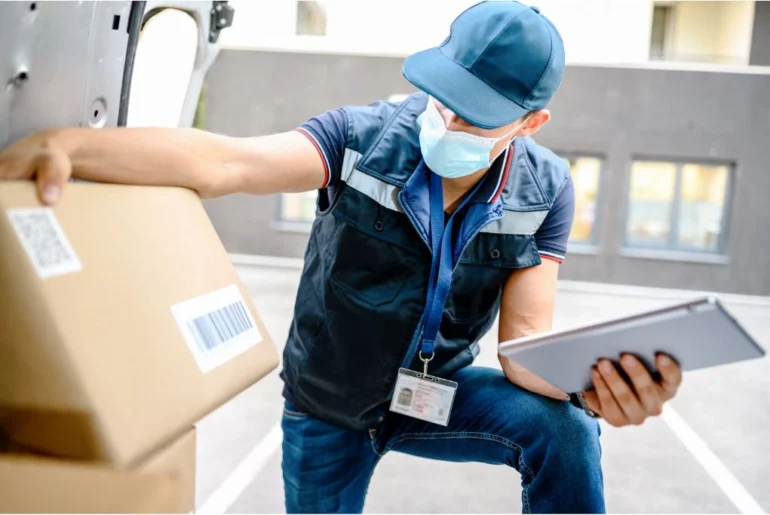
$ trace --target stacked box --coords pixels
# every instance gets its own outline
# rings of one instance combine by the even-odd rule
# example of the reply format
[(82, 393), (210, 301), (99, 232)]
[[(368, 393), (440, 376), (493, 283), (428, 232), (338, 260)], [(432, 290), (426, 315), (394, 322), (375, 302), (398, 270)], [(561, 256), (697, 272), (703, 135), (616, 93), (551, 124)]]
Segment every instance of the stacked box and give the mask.
[[(23, 447), (27, 452), (78, 462), (71, 465), (34, 458), (9, 460), (27, 471), (43, 467), (53, 477), (69, 466), (77, 467), (78, 474), (98, 474), (107, 482), (126, 476), (138, 478), (134, 473), (166, 447), (186, 437), (194, 423), (272, 371), (278, 364), (278, 354), (197, 195), (187, 189), (80, 183), (69, 184), (59, 204), (52, 208), (40, 205), (32, 182), (0, 182), (0, 421), (0, 430), (14, 445)], [(158, 479), (158, 496), (166, 492)]]
[(11, 446), (0, 454), (0, 513), (192, 513), (195, 508), (196, 436), (194, 428), (172, 444), (160, 450), (145, 462), (129, 471), (121, 471), (105, 466), (20, 453), (26, 450)]

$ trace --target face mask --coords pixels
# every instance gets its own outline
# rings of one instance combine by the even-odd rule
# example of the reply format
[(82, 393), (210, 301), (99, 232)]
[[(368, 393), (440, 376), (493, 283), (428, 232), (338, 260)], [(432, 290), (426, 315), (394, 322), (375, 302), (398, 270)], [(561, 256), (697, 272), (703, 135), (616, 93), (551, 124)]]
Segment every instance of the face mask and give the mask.
[(505, 135), (497, 138), (487, 138), (460, 131), (449, 131), (432, 98), (429, 98), (426, 110), (417, 119), (421, 127), (420, 134), (420, 144), (423, 158), (430, 169), (439, 176), (446, 178), (456, 178), (463, 177), (490, 166), (490, 151), (496, 144), (521, 128), (526, 121), (515, 128)]

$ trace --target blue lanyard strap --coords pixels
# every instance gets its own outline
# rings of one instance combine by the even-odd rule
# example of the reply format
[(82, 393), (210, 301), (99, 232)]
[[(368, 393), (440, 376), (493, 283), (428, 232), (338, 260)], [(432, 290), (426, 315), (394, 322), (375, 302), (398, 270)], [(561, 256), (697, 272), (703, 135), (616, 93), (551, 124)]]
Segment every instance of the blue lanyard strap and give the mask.
[(436, 338), (440, 327), (444, 308), (451, 286), (452, 273), (454, 268), (452, 239), (455, 214), (459, 212), (473, 196), (483, 181), (479, 181), (475, 188), (465, 197), (460, 205), (444, 225), (443, 187), (441, 177), (430, 171), (430, 177), (429, 193), (430, 197), (430, 218), (432, 259), (425, 311), (426, 316), (419, 354), (420, 359), (427, 364), (432, 358), (434, 354)]

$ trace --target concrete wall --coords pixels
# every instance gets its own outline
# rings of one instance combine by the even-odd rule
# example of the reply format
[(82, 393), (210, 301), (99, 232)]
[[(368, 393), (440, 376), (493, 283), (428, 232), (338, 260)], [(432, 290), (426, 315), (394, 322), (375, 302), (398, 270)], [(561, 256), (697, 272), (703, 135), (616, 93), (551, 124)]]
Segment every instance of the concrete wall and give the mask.
[[(770, 94), (770, 74), (573, 66), (568, 68), (561, 91), (551, 106), (553, 120), (538, 136), (539, 142), (561, 152), (597, 154), (603, 156), (597, 246), (580, 255), (575, 248), (564, 265), (562, 277), (567, 279), (770, 295), (770, 204), (767, 199), (770, 188)], [(364, 103), (413, 89), (400, 77), (401, 59), (391, 58), (224, 50), (209, 75), (209, 130), (236, 136), (250, 136), (291, 129), (312, 115), (340, 105)], [(633, 157), (728, 162), (736, 165), (728, 224), (727, 263), (676, 261), (667, 258), (631, 257), (622, 249), (630, 166)], [(276, 231), (272, 225), (277, 213), (277, 198), (236, 196), (207, 202), (207, 207), (230, 252), (302, 257), (308, 234)]]
[(750, 60), (750, 65), (766, 66), (770, 66), (770, 2), (764, 1), (760, 1), (755, 4), (754, 22), (751, 51)]

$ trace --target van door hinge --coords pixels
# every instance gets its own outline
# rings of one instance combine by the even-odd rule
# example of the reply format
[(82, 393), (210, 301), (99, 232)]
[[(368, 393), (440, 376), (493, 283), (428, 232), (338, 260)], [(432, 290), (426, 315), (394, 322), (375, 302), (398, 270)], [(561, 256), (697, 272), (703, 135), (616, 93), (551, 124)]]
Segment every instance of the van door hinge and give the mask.
[(232, 26), (234, 15), (234, 8), (228, 5), (228, 1), (224, 0), (222, 1), (218, 0), (212, 2), (213, 6), (211, 10), (211, 18), (209, 38), (209, 43), (216, 43), (218, 40), (220, 32), (224, 29)]

